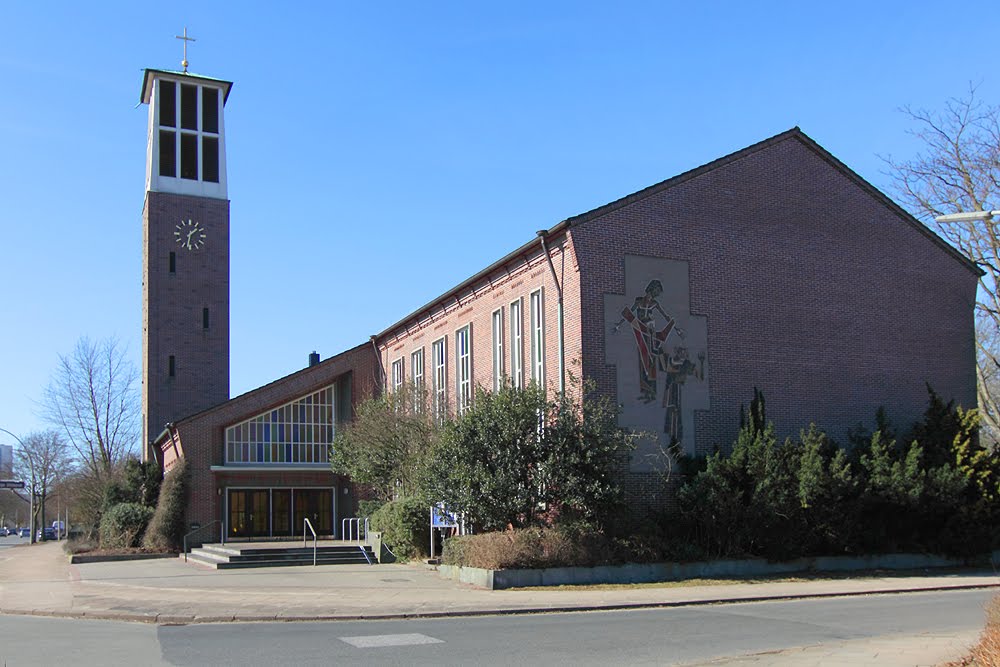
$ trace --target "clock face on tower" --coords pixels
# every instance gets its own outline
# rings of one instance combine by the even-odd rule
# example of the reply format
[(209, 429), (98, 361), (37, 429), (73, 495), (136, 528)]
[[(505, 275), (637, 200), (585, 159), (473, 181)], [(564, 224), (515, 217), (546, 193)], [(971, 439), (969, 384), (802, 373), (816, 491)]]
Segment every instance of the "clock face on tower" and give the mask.
[(206, 236), (206, 232), (199, 222), (189, 219), (182, 221), (176, 225), (174, 234), (176, 243), (188, 250), (195, 250), (199, 249), (205, 244)]

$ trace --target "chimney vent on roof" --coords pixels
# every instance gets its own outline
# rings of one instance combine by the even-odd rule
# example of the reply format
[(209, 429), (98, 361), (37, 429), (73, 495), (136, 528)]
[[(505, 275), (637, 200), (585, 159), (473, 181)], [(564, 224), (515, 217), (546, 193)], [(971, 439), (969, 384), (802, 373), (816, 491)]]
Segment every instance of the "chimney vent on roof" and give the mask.
[(314, 350), (309, 356), (309, 367), (314, 366), (320, 364), (320, 355)]

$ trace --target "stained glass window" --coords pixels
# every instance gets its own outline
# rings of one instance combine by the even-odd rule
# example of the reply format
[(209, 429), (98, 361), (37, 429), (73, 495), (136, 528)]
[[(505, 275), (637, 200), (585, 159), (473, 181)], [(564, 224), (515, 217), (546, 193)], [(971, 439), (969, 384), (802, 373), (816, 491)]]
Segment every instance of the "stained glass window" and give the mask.
[(322, 466), (328, 465), (328, 457), (335, 431), (335, 384), (237, 424), (232, 425), (226, 429), (226, 464), (283, 464), (304, 463)]

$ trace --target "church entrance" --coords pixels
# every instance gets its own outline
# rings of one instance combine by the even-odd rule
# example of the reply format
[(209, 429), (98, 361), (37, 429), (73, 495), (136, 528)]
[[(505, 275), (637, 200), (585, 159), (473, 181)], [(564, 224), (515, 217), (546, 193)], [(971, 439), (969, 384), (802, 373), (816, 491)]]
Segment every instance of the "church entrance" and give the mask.
[(276, 488), (238, 489), (229, 488), (226, 494), (227, 503), (226, 514), (227, 522), (226, 531), (229, 539), (302, 538), (304, 519), (308, 517), (318, 536), (331, 537), (335, 535), (335, 496), (333, 488)]
[(318, 535), (333, 535), (332, 508), (332, 493), (330, 489), (309, 489), (307, 490), (297, 490), (295, 501), (295, 522), (296, 530), (301, 532), (304, 524), (304, 518), (308, 518), (314, 529)]
[(269, 535), (269, 507), (267, 490), (229, 490), (229, 534), (233, 537), (260, 537)]

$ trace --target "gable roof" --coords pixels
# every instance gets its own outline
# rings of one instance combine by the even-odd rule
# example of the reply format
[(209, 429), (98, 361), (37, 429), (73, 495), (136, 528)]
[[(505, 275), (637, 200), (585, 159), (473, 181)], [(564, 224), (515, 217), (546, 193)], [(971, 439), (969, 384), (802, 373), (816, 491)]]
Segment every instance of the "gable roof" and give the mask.
[[(797, 140), (871, 196), (925, 236), (974, 274), (980, 276), (985, 274), (974, 262), (957, 250), (929, 228), (803, 132), (797, 125), (788, 130), (702, 165), (583, 213), (564, 219), (543, 233), (549, 237), (639, 201), (787, 140)], [(374, 336), (377, 340), (391, 333), (416, 317), (433, 309), (439, 304), (450, 299), (518, 257), (539, 245), (536, 237), (409, 314)]]
[[(237, 408), (242, 404), (248, 404), (247, 408), (241, 412), (246, 415), (254, 415), (271, 408), (253, 404), (256, 398), (269, 396), (283, 385), (292, 385), (302, 377), (313, 374), (321, 377), (328, 373), (334, 373), (330, 380), (340, 377), (344, 374), (354, 370), (349, 356), (358, 353), (375, 355), (370, 342), (366, 342), (339, 353), (314, 365), (305, 367), (260, 386), (195, 413), (177, 419), (170, 423), (170, 428), (186, 424), (223, 410)], [(298, 386), (295, 390), (286, 390), (289, 396), (299, 396), (311, 391)], [(151, 442), (157, 443), (169, 436), (166, 426)], [(268, 406), (284, 403), (287, 396), (283, 396), (277, 400), (264, 400)]]
[(929, 228), (803, 132), (797, 126), (737, 151), (586, 212), (566, 219), (560, 225), (576, 226), (659, 193), (665, 190), (787, 140), (797, 140), (823, 160), (927, 237), (978, 276), (985, 274), (974, 262), (957, 250)]

